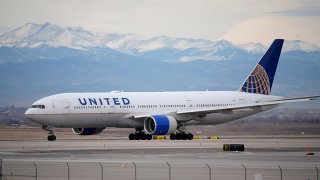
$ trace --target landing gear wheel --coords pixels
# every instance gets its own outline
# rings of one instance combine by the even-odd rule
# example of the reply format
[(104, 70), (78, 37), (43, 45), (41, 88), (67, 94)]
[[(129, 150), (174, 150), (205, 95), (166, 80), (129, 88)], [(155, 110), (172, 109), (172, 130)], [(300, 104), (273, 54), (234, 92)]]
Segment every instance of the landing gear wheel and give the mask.
[(193, 140), (193, 134), (191, 133), (190, 132), (187, 136), (188, 141), (189, 140)]
[(182, 133), (181, 135), (181, 133), (177, 133), (176, 135), (176, 139), (174, 140), (181, 140)]
[(176, 134), (171, 134), (170, 136), (170, 140), (176, 140)]
[(183, 133), (181, 139), (183, 140), (187, 140), (187, 134)]
[(140, 137), (141, 135), (140, 139), (142, 140), (146, 140), (147, 138), (147, 134), (141, 134)]
[(170, 135), (170, 140), (193, 140), (193, 134), (191, 133), (182, 132), (178, 132)]
[(147, 134), (147, 140), (152, 140), (152, 135), (151, 134)]
[(56, 140), (56, 136), (52, 134), (53, 135), (49, 135), (47, 139), (49, 140), (47, 141), (55, 141)]
[(131, 133), (129, 136), (129, 140), (134, 140), (135, 138), (135, 134)]
[(42, 129), (48, 131), (48, 135), (47, 140), (50, 141), (56, 141), (56, 136), (54, 135), (53, 128), (49, 126), (44, 125), (43, 124)]
[(152, 139), (152, 135), (148, 134), (145, 133), (140, 131), (140, 132), (131, 133), (129, 136), (129, 140), (150, 140)]
[(140, 133), (136, 133), (135, 136), (135, 140), (140, 140), (141, 138), (141, 137)]

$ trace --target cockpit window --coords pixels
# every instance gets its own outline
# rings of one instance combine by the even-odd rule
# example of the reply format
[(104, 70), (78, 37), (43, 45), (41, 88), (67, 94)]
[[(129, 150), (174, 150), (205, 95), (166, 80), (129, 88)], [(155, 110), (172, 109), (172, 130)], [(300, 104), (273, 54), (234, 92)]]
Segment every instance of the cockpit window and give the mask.
[(45, 109), (45, 105), (32, 105), (31, 108), (36, 108)]

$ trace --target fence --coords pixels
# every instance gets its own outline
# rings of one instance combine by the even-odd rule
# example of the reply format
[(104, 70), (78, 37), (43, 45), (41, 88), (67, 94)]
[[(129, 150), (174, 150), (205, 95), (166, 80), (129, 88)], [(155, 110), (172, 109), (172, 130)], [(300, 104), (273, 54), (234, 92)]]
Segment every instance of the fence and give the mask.
[(211, 164), (185, 164), (163, 163), (137, 163), (133, 162), (125, 163), (87, 162), (33, 162), (6, 160), (0, 159), (0, 179), (5, 180), (18, 179), (29, 180), (43, 180), (76, 179), (78, 180), (83, 179), (112, 180), (116, 179), (127, 180), (166, 180), (164, 179), (173, 180), (218, 180), (222, 179), (235, 180), (277, 180), (299, 180), (303, 179), (308, 180), (319, 180), (319, 165), (316, 165), (308, 167), (277, 166), (263, 166), (259, 167), (255, 166), (242, 164), (240, 165), (220, 166)]

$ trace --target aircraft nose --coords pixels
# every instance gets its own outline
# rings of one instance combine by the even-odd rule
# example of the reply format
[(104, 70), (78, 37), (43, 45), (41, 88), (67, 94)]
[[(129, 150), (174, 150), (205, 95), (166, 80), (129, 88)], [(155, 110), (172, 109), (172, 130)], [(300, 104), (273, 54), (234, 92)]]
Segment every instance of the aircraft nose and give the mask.
[(30, 108), (28, 108), (25, 113), (25, 116), (29, 119), (31, 120), (32, 118), (32, 109)]

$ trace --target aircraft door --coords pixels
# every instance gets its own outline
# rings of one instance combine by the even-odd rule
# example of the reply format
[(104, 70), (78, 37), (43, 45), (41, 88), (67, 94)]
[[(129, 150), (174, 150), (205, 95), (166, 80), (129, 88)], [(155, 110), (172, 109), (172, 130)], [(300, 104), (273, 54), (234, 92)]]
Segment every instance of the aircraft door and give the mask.
[(192, 99), (187, 99), (186, 102), (186, 108), (192, 108), (193, 107), (193, 103)]
[(186, 101), (186, 108), (189, 109), (193, 108), (193, 102), (192, 98), (185, 94), (184, 97)]
[(246, 104), (246, 99), (242, 98), (238, 98), (234, 99), (235, 100), (233, 101), (237, 103), (235, 104), (242, 105)]

